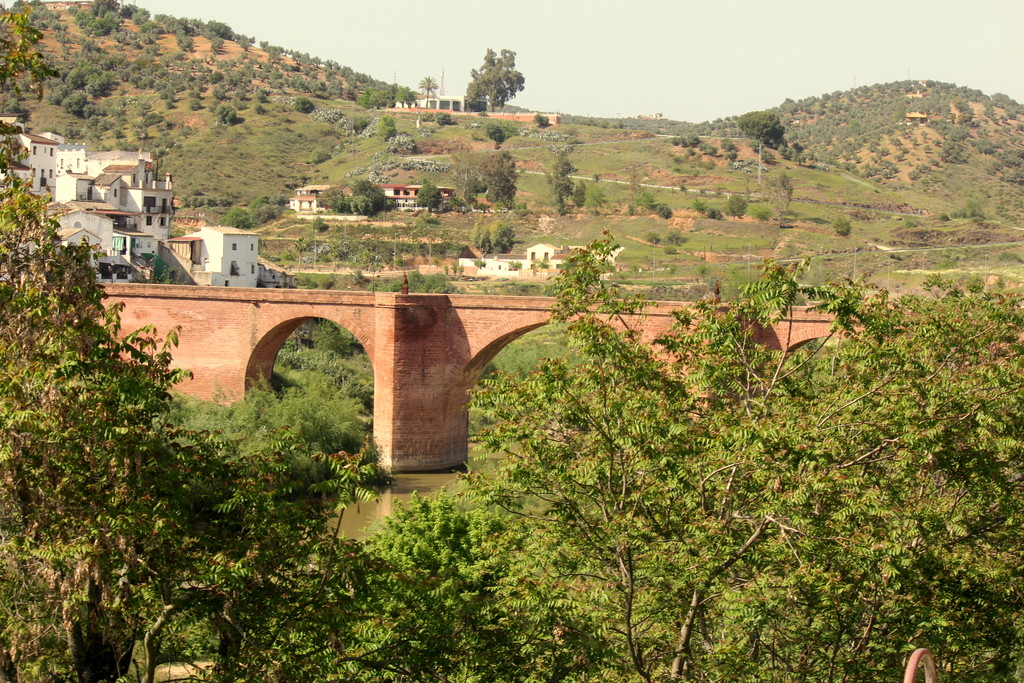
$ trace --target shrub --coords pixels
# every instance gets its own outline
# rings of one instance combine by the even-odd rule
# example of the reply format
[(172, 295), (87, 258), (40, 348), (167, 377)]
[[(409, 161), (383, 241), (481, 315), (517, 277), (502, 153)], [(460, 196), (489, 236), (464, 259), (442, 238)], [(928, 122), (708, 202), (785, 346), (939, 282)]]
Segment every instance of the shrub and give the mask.
[(729, 195), (726, 205), (726, 214), (739, 218), (745, 215), (748, 206), (748, 202), (743, 196), (736, 194)]
[(213, 112), (214, 118), (217, 123), (223, 125), (233, 125), (239, 123), (241, 119), (236, 109), (228, 105), (219, 105)]
[(314, 111), (316, 107), (315, 103), (308, 97), (301, 96), (296, 98), (293, 105), (295, 110), (301, 113), (308, 114)]
[(394, 118), (388, 114), (379, 119), (377, 129), (377, 134), (381, 139), (388, 140), (395, 136), (397, 133), (397, 129)]
[(839, 216), (833, 221), (832, 226), (836, 233), (841, 236), (849, 236), (852, 231), (852, 225), (849, 219), (844, 215)]
[(771, 220), (771, 210), (767, 207), (757, 205), (748, 207), (747, 214), (759, 221), (764, 222)]

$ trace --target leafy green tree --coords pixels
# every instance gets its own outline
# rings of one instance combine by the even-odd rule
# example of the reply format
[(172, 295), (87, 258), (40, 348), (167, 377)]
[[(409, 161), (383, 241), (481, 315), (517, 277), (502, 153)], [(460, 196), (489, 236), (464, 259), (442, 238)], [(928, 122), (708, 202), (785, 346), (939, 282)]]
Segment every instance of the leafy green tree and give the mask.
[(242, 121), (236, 108), (226, 104), (220, 104), (213, 112), (214, 119), (218, 124), (226, 126), (234, 125)]
[(490, 241), (494, 250), (499, 253), (506, 253), (510, 252), (515, 242), (516, 234), (513, 226), (508, 223), (502, 221), (498, 221), (490, 226)]
[(477, 171), (480, 181), (486, 189), (486, 199), (496, 206), (510, 209), (515, 199), (519, 174), (514, 158), (509, 152), (504, 151), (487, 155), (477, 159)]
[(657, 200), (653, 192), (648, 189), (641, 189), (634, 195), (634, 203), (636, 207), (645, 211), (653, 211), (657, 204)]
[(388, 201), (383, 191), (380, 187), (366, 179), (361, 179), (353, 183), (348, 203), (351, 211), (360, 215), (374, 216), (388, 209)]
[(460, 149), (451, 154), (452, 166), (451, 174), (457, 197), (468, 206), (476, 203), (476, 195), (486, 189), (481, 178), (479, 167), (479, 158), (467, 149)]
[(766, 194), (773, 212), (777, 219), (781, 221), (784, 217), (792, 200), (795, 188), (793, 180), (783, 171), (769, 178), (765, 186), (765, 194)]
[(397, 134), (397, 129), (394, 117), (388, 115), (380, 117), (377, 126), (377, 136), (384, 140), (389, 140)]
[(356, 98), (357, 104), (366, 109), (380, 109), (393, 107), (395, 103), (394, 91), (388, 88), (368, 88)]
[(551, 170), (547, 175), (547, 181), (551, 189), (553, 202), (557, 212), (562, 216), (568, 211), (568, 201), (574, 192), (574, 183), (571, 176), (578, 170), (570, 160), (567, 151), (559, 150), (554, 158)]
[(737, 125), (744, 134), (759, 141), (769, 147), (776, 148), (783, 143), (785, 130), (777, 114), (767, 111), (755, 111), (742, 114), (737, 121)]
[(416, 101), (416, 93), (406, 86), (399, 86), (395, 91), (395, 98), (396, 102), (401, 103), (407, 106), (412, 106)]
[(741, 195), (735, 194), (731, 194), (727, 200), (726, 205), (726, 214), (739, 218), (746, 214), (748, 203), (746, 199)]
[[(964, 680), (1011, 680), (1019, 653), (1011, 645), (1024, 596), (1020, 576), (1024, 537), (1018, 455), (1024, 439), (1024, 394), (1016, 390), (1024, 361), (1024, 310), (1018, 297), (967, 291), (933, 280), (934, 295), (890, 300), (886, 292), (866, 293), (840, 285), (809, 289), (773, 263), (731, 308), (704, 301), (679, 317), (679, 326), (652, 347), (634, 326), (644, 302), (622, 296), (601, 278), (613, 245), (601, 243), (592, 255), (575, 255), (559, 281), (555, 319), (566, 323), (571, 346), (583, 356), (573, 365), (552, 358), (526, 379), (498, 378), (474, 399), (497, 422), (481, 436), (487, 447), (506, 453), (495, 477), (481, 479), (483, 499), (510, 511), (526, 529), (520, 554), (532, 558), (530, 604), (544, 605), (545, 590), (566, 591), (594, 625), (605, 680), (764, 680), (772, 677), (806, 681), (879, 680), (902, 668), (908, 642), (943, 653), (944, 666), (964, 673)], [(830, 337), (843, 343), (811, 345), (796, 353), (773, 350), (758, 342), (756, 331), (774, 325), (783, 339), (794, 302), (805, 295), (836, 318)]]
[[(10, 179), (0, 195), (0, 383), (4, 407), (0, 414), (0, 673), (4, 680), (113, 681), (127, 675), (134, 655), (140, 680), (151, 683), (167, 637), (197, 628), (219, 642), (218, 651), (203, 654), (226, 679), (324, 678), (302, 667), (324, 664), (307, 645), (324, 654), (327, 629), (337, 629), (351, 600), (338, 541), (324, 537), (327, 509), (310, 497), (295, 500), (284, 442), (275, 437), (243, 458), (228, 442), (171, 427), (165, 419), (169, 390), (186, 372), (170, 369), (170, 349), (149, 330), (126, 333), (120, 329), (117, 307), (105, 308), (86, 245), (57, 246), (54, 222), (46, 217), (45, 202), (27, 193), (19, 179)], [(338, 456), (329, 488), (348, 498), (348, 461)], [(17, 69), (22, 57), (7, 50), (7, 65)]]
[(583, 209), (586, 203), (587, 187), (585, 181), (581, 180), (576, 183), (574, 188), (572, 197), (573, 203), (577, 209)]
[(241, 229), (251, 230), (257, 226), (251, 214), (245, 207), (231, 207), (224, 216), (222, 220), (225, 225)]
[(78, 118), (84, 118), (88, 107), (88, 98), (84, 92), (73, 92), (66, 97), (63, 101), (63, 107), (67, 113)]
[(607, 204), (607, 200), (603, 189), (600, 184), (595, 182), (586, 187), (585, 207), (593, 213), (600, 213)]
[(506, 140), (517, 133), (517, 129), (506, 122), (498, 121), (489, 121), (484, 128), (485, 135), (499, 146)]
[(372, 680), (471, 680), (517, 683), (524, 681), (580, 680), (595, 663), (596, 658), (588, 656), (589, 633), (574, 621), (575, 610), (565, 592), (550, 593), (542, 605), (521, 580), (526, 564), (514, 550), (521, 540), (521, 530), (497, 513), (481, 509), (462, 510), (452, 495), (440, 493), (428, 498), (414, 497), (408, 504), (398, 507), (368, 542), (368, 553), (380, 569), (370, 574), (360, 605), (364, 618), (358, 627), (363, 637), (351, 655), (359, 663), (351, 669), (353, 681), (360, 670), (373, 675)]
[(314, 111), (316, 107), (315, 103), (309, 97), (301, 96), (295, 99), (293, 107), (297, 111), (301, 113), (308, 114)]
[(443, 200), (440, 190), (435, 184), (428, 180), (424, 180), (422, 183), (417, 195), (417, 205), (432, 211), (436, 211), (441, 207)]
[(515, 67), (516, 52), (502, 48), (500, 55), (489, 48), (485, 55), (483, 64), (479, 70), (475, 69), (471, 70), (471, 81), (467, 89), (467, 98), (474, 101), (485, 101), (491, 111), (501, 108), (525, 88), (525, 78)]

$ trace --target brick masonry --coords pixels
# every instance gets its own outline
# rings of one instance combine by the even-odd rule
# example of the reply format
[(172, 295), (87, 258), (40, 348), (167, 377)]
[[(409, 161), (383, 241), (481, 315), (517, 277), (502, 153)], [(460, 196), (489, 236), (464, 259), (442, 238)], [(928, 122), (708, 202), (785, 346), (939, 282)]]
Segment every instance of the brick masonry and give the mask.
[[(190, 369), (193, 377), (176, 388), (186, 394), (224, 403), (241, 399), (247, 387), (270, 378), (276, 355), (287, 338), (302, 322), (317, 318), (330, 320), (352, 332), (364, 347), (374, 368), (374, 435), (385, 465), (394, 471), (431, 471), (460, 465), (467, 459), (468, 394), (494, 356), (511, 341), (548, 322), (552, 298), (349, 292), (143, 285), (107, 285), (108, 302), (123, 304), (122, 329), (128, 332), (150, 324), (162, 336), (177, 327), (178, 344), (173, 353), (175, 366)], [(828, 333), (832, 318), (798, 308), (791, 319), (756, 333), (758, 340), (776, 349), (791, 349)], [(670, 312), (681, 304), (661, 302), (642, 321), (644, 338), (651, 339), (667, 330), (674, 320)]]

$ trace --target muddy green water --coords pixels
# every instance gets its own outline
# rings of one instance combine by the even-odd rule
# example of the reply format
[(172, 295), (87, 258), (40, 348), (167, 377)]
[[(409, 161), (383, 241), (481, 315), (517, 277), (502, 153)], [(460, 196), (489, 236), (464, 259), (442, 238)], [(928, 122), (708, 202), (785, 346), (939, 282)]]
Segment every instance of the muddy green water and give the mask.
[[(393, 485), (381, 491), (380, 495), (376, 500), (366, 503), (358, 503), (347, 508), (342, 517), (341, 531), (349, 538), (361, 539), (372, 533), (375, 527), (390, 514), (396, 504), (409, 500), (414, 492), (424, 495), (428, 495), (455, 482), (460, 472), (430, 472), (426, 473), (404, 473), (394, 475)], [(495, 456), (490, 456), (471, 444), (469, 456), (469, 469), (476, 469)], [(335, 521), (331, 520), (329, 528), (333, 529)]]

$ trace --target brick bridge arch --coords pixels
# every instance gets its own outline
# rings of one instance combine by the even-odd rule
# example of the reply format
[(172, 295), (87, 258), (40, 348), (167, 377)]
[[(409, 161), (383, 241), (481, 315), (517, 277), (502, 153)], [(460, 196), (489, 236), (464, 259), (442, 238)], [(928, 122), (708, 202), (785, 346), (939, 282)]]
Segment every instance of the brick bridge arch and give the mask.
[[(159, 285), (107, 285), (108, 301), (124, 304), (122, 320), (125, 331), (152, 324), (163, 335), (173, 327), (180, 328), (173, 364), (191, 370), (194, 376), (176, 389), (203, 399), (230, 402), (243, 398), (246, 387), (270, 373), (281, 345), (303, 321), (318, 318), (329, 320), (352, 332), (368, 353), (374, 372), (374, 434), (384, 465), (395, 471), (437, 470), (459, 465), (466, 461), (468, 434), (468, 393), (493, 357), (511, 341), (549, 322), (553, 299), (541, 297), (508, 297), (195, 287)], [(773, 348), (788, 350), (812, 338), (827, 335), (831, 319), (799, 308), (790, 319), (772, 328), (757, 330), (757, 339)], [(649, 339), (667, 330), (674, 320), (671, 311), (686, 304), (658, 302), (642, 320), (642, 338)]]

